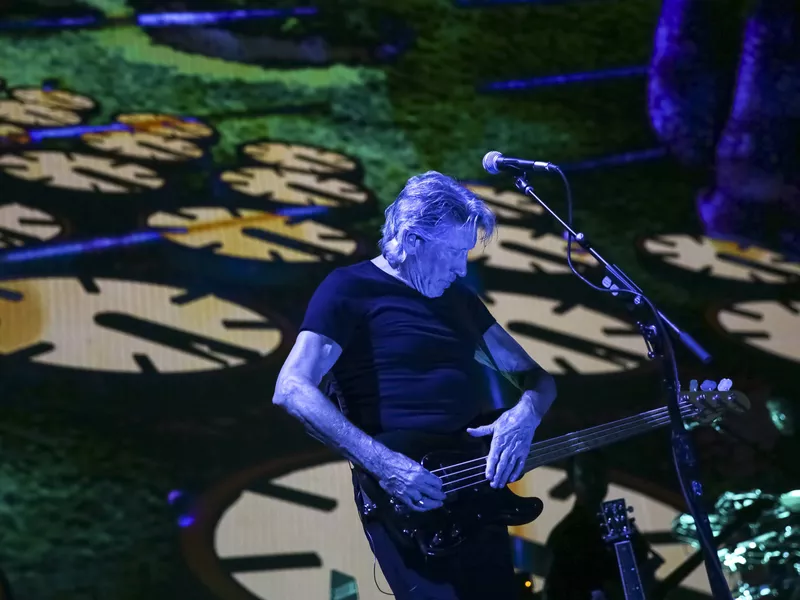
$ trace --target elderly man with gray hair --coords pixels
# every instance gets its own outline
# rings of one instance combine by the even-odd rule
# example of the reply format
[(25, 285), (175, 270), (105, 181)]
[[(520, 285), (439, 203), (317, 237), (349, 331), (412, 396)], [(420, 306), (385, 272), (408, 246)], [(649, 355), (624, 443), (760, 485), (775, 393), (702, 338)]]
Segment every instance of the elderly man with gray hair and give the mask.
[[(491, 436), (485, 476), (491, 486), (499, 489), (520, 478), (536, 427), (556, 397), (555, 382), (496, 321), (477, 295), (458, 280), (466, 275), (468, 255), (478, 242), (487, 243), (495, 230), (495, 215), (479, 197), (448, 176), (432, 171), (410, 178), (396, 200), (386, 209), (379, 257), (333, 270), (316, 290), (309, 303), (298, 338), (279, 375), (273, 401), (303, 423), (308, 433), (343, 455), (357, 468), (373, 477), (384, 491), (411, 510), (423, 512), (443, 507), (442, 480), (410, 458), (385, 446), (376, 439), (387, 432), (413, 432)], [(501, 527), (489, 527), (457, 549), (457, 555), (429, 561), (399, 545), (378, 521), (363, 521), (368, 541), (397, 600), (414, 599), (514, 599), (513, 570), (508, 531)], [(492, 366), (523, 381), (520, 401), (489, 425), (471, 428), (485, 406), (480, 378), (480, 347), (491, 353)], [(324, 377), (335, 379), (339, 409), (319, 389)], [(356, 499), (360, 491), (355, 477)]]

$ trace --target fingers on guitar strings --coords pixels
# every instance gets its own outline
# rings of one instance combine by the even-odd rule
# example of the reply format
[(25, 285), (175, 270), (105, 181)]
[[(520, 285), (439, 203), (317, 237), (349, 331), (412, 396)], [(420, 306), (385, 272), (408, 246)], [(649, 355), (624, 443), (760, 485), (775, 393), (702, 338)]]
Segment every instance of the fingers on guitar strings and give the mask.
[(516, 460), (512, 452), (508, 449), (503, 451), (503, 452), (498, 462), (496, 470), (491, 482), (491, 486), (495, 488), (500, 488), (505, 486), (511, 474), (516, 463)]
[(437, 479), (436, 483), (429, 484), (423, 489), (423, 493), (434, 500), (444, 500), (446, 496), (442, 488), (441, 481)]
[(515, 467), (508, 481), (509, 483), (518, 481), (522, 474), (524, 468), (525, 462), (525, 458), (523, 457), (516, 458)]

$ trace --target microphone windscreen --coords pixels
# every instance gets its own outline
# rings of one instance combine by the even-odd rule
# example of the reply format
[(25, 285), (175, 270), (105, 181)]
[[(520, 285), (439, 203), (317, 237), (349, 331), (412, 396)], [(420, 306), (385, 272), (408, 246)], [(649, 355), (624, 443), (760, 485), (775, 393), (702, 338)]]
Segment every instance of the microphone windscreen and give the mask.
[(497, 151), (490, 151), (484, 156), (483, 161), (483, 166), (486, 171), (491, 174), (496, 174), (500, 172), (500, 170), (497, 165), (497, 161), (502, 158), (502, 154)]

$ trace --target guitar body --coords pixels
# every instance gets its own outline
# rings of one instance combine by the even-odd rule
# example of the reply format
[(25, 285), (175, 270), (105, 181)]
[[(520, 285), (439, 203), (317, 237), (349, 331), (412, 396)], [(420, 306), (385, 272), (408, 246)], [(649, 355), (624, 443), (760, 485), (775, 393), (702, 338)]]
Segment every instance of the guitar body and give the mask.
[(403, 546), (419, 551), (426, 557), (439, 558), (451, 555), (466, 540), (488, 525), (514, 526), (528, 523), (538, 518), (543, 509), (543, 502), (538, 498), (522, 498), (507, 488), (492, 489), (485, 477), (485, 458), (488, 452), (488, 445), (481, 439), (468, 436), (451, 436), (413, 432), (392, 432), (375, 436), (382, 444), (419, 462), (427, 469), (443, 479), (443, 490), (462, 488), (448, 493), (443, 507), (431, 511), (419, 512), (410, 509), (387, 494), (373, 477), (357, 468), (353, 470), (359, 498), (359, 512), (363, 522), (379, 521), (391, 536)]

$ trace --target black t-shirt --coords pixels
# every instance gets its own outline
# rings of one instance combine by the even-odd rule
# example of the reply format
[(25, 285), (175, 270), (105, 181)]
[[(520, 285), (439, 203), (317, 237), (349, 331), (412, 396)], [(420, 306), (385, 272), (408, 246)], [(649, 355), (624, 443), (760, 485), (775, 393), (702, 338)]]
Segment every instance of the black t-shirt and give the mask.
[(473, 359), (479, 339), (495, 321), (480, 299), (461, 282), (456, 281), (439, 298), (428, 298), (367, 260), (353, 265), (336, 269), (327, 276), (312, 296), (301, 329), (327, 336), (339, 344), (344, 351), (331, 371), (341, 390), (346, 415), (352, 422), (370, 435), (393, 430), (413, 430), (440, 433), (454, 433), (462, 430), (486, 407), (485, 386), (480, 365)]

